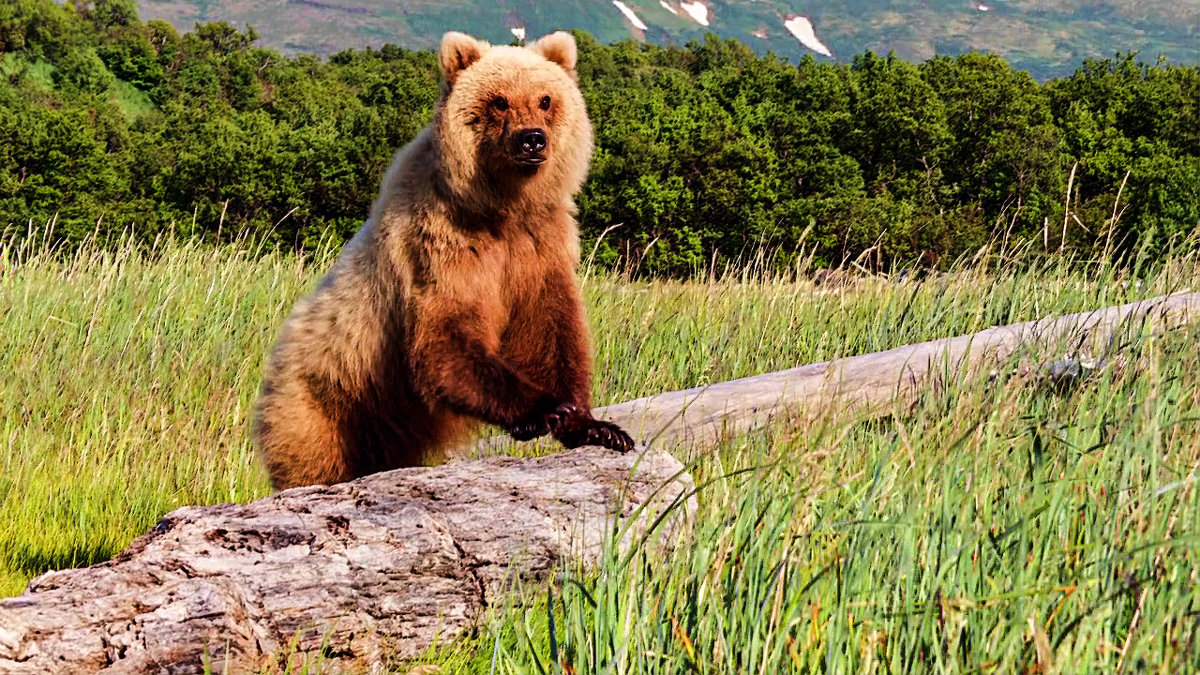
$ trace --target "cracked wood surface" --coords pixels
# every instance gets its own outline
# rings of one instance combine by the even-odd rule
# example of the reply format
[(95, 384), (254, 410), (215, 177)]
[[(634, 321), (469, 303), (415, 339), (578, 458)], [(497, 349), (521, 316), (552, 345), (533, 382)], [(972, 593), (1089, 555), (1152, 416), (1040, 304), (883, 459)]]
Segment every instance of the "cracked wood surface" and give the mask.
[[(325, 652), (326, 664), (360, 667), (418, 654), (438, 638), (444, 641), (471, 629), (483, 608), (504, 588), (510, 572), (537, 580), (565, 559), (596, 562), (614, 515), (636, 530), (695, 486), (679, 462), (662, 452), (620, 454), (591, 448), (533, 459), (501, 457), (380, 473), (345, 484), (291, 489), (248, 504), (182, 508), (171, 513), (112, 560), (89, 568), (48, 573), (32, 581), (24, 596), (0, 600), (0, 673), (189, 673), (202, 672), (206, 658), (220, 672), (228, 655), (233, 672), (253, 670), (299, 635), (298, 652)], [(661, 525), (661, 541), (669, 543), (695, 502), (690, 498)], [(631, 521), (638, 506), (648, 507)]]

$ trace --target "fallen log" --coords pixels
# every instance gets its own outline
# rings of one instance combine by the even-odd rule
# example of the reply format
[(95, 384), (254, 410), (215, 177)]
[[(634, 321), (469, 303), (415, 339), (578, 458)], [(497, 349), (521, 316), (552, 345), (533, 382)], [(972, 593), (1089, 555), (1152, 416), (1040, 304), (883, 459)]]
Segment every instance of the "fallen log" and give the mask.
[[(447, 639), (468, 630), (513, 570), (536, 579), (565, 559), (595, 560), (614, 508), (624, 520), (646, 504), (635, 530), (693, 488), (678, 462), (665, 453), (650, 451), (640, 460), (599, 449), (525, 460), (503, 457), (382, 473), (339, 486), (295, 488), (250, 504), (178, 509), (113, 560), (90, 568), (49, 573), (33, 581), (24, 596), (0, 601), (0, 672), (199, 672), (206, 657), (215, 671), (229, 663), (239, 671), (294, 643), (298, 654), (323, 653), (329, 662), (364, 664), (419, 654), (437, 635)], [(1125, 331), (1169, 328), (1200, 317), (1200, 294), (1180, 294), (1100, 310), (989, 329), (981, 332), (649, 397), (596, 410), (596, 415), (622, 424), (637, 437), (667, 448), (758, 428), (785, 415), (806, 420), (840, 408), (879, 409), (914, 396), (935, 376), (962, 374), (1004, 361), (1021, 348), (1076, 352), (1085, 346), (1111, 341)], [(662, 536), (668, 540), (684, 521), (685, 507), (663, 522)], [(472, 452), (495, 451), (496, 439), (477, 445)]]
[[(325, 665), (367, 666), (419, 654), (439, 636), (445, 641), (470, 629), (511, 573), (538, 579), (566, 559), (596, 562), (614, 517), (635, 533), (694, 487), (678, 462), (663, 452), (618, 454), (600, 448), (531, 459), (498, 458), (382, 473), (340, 485), (296, 488), (248, 504), (182, 508), (164, 517), (155, 528), (110, 561), (89, 568), (48, 573), (32, 581), (24, 596), (0, 600), (0, 673), (199, 673), (208, 663), (213, 672), (254, 670), (276, 653), (323, 654)], [(654, 532), (669, 540), (695, 502), (683, 500)]]
[[(898, 400), (912, 400), (929, 385), (931, 378), (945, 374), (964, 375), (1002, 363), (1020, 349), (1077, 354), (1089, 346), (1101, 349), (1127, 331), (1168, 329), (1200, 318), (1200, 293), (1180, 293), (1133, 303), (1086, 312), (991, 328), (977, 333), (915, 344), (875, 353), (833, 360), (624, 402), (594, 410), (594, 416), (620, 424), (642, 443), (652, 441), (674, 452), (681, 445), (709, 446), (726, 434), (735, 435), (761, 428), (774, 419), (786, 419), (801, 425), (830, 412), (868, 412), (889, 409)], [(506, 438), (488, 438), (459, 452), (459, 457), (487, 456), (512, 443)]]

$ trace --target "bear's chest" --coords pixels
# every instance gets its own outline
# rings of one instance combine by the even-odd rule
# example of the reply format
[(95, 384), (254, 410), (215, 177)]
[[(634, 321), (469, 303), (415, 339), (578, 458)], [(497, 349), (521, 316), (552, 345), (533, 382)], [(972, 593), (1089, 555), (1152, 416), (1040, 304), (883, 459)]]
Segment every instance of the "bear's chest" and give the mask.
[(519, 214), (498, 212), (483, 215), (477, 214), (456, 230), (464, 236), (449, 247), (455, 249), (447, 258), (453, 261), (439, 276), (443, 282), (454, 279), (454, 285), (470, 289), (468, 294), (505, 314), (537, 298), (543, 291), (550, 278), (560, 278), (562, 270), (571, 268), (567, 238), (570, 233), (555, 212), (523, 212)]
[(516, 303), (528, 296), (537, 294), (543, 286), (556, 257), (543, 243), (528, 235), (518, 235), (505, 240), (500, 253), (503, 259), (500, 274), (504, 293)]

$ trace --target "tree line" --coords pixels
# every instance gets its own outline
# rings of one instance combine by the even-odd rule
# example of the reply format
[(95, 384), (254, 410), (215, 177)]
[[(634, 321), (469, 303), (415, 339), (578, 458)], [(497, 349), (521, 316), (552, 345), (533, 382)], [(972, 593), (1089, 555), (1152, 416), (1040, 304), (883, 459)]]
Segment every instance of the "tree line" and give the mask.
[[(630, 41), (606, 46), (580, 32), (580, 82), (597, 135), (592, 172), (578, 203), (585, 249), (605, 264), (634, 259), (647, 274), (679, 275), (766, 249), (781, 263), (802, 251), (820, 265), (836, 265), (869, 251), (872, 261), (935, 265), (995, 240), (1031, 241), (1050, 250), (1115, 251), (1137, 243), (1153, 247), (1195, 231), (1200, 223), (1200, 67), (1145, 62), (1130, 54), (1085, 61), (1072, 76), (1041, 82), (992, 54), (937, 57), (918, 65), (868, 51), (841, 65), (758, 56), (745, 44), (713, 38), (669, 48)], [(392, 154), (429, 122), (439, 89), (435, 54), (392, 46), (344, 51), (328, 57), (288, 56), (256, 44), (257, 34), (217, 21), (182, 34), (162, 20), (140, 21), (133, 0), (13, 0), (0, 5), (0, 229), (55, 221), (55, 233), (70, 243), (96, 233), (102, 241), (128, 231), (149, 239), (167, 230), (210, 239), (246, 236), (288, 248), (311, 249), (325, 236), (346, 239), (360, 226)]]

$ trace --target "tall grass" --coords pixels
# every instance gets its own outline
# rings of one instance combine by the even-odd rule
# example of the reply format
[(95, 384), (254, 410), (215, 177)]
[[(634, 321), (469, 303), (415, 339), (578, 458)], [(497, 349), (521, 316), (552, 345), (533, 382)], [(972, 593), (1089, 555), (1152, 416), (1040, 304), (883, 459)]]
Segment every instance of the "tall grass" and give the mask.
[[(552, 588), (555, 631), (549, 631), (544, 587), (535, 603), (493, 609), (484, 637), (436, 655), (453, 672), (509, 672), (557, 672), (565, 661), (580, 672), (1011, 671), (1028, 666), (1051, 670), (1139, 670), (1142, 663), (1174, 672), (1196, 659), (1196, 499), (1198, 335), (1193, 331), (1125, 344), (1116, 365), (1068, 393), (1046, 391), (1023, 379), (952, 383), (885, 419), (836, 421), (803, 430), (781, 426), (692, 453), (702, 490), (694, 534), (665, 557), (648, 551), (585, 574), (565, 568)], [(313, 284), (330, 259), (263, 254), (244, 244), (215, 248), (177, 241), (60, 253), (23, 237), (0, 241), (0, 581), (0, 593), (12, 594), (43, 570), (103, 561), (176, 506), (255, 499), (269, 490), (248, 438), (249, 416), (264, 358), (293, 301)], [(990, 254), (927, 279), (863, 277), (823, 284), (749, 268), (689, 283), (636, 281), (620, 274), (588, 274), (585, 290), (597, 359), (595, 387), (599, 404), (1056, 314), (1091, 309), (1200, 285), (1194, 254), (1185, 250), (1164, 260), (1132, 260), (1121, 266)]]
[[(699, 510), (695, 529), (668, 554), (609, 555), (597, 571), (563, 570), (549, 592), (535, 588), (533, 603), (508, 606), (492, 615), (489, 630), (507, 639), (455, 655), (470, 666), (453, 672), (485, 671), (480, 661), (497, 649), (500, 673), (564, 672), (563, 663), (580, 673), (983, 672), (1193, 672), (1200, 667), (1200, 560), (1200, 503), (1196, 485), (1200, 456), (1200, 329), (1133, 341), (1121, 351), (1122, 363), (1067, 391), (1052, 390), (1035, 378), (949, 383), (949, 387), (887, 417), (808, 429), (777, 428), (698, 453)], [(549, 603), (556, 616), (554, 652), (545, 619)]]

